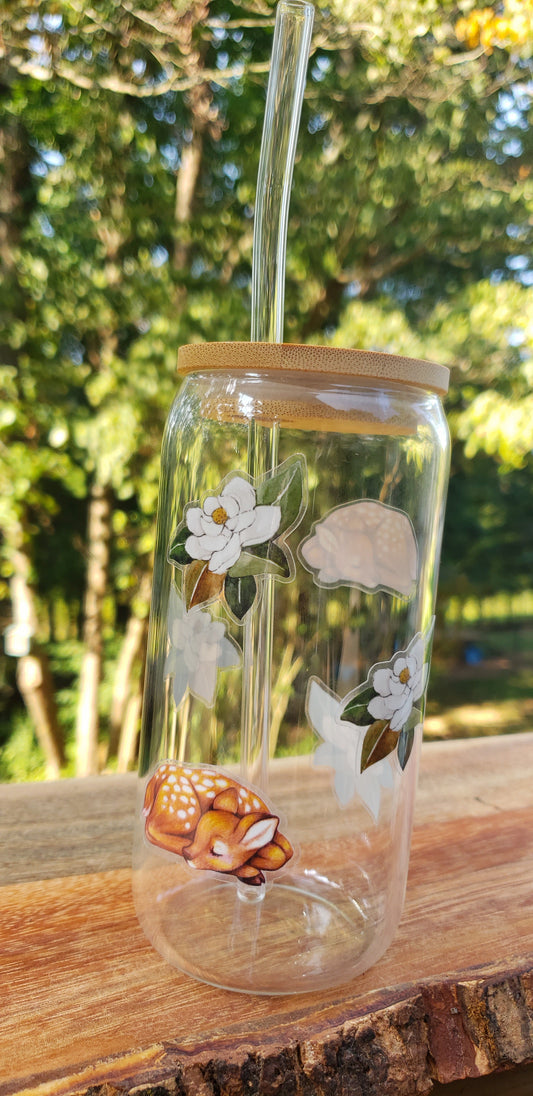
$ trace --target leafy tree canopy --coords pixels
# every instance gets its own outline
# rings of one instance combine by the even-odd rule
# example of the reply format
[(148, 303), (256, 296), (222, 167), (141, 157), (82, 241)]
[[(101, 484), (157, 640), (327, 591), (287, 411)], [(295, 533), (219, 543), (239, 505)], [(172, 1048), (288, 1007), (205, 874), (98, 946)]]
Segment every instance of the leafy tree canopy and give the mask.
[[(0, 509), (3, 578), (13, 575), (15, 552), (23, 544), (44, 609), (62, 572), (78, 574), (85, 529), (84, 499), (95, 484), (111, 499), (110, 597), (125, 613), (133, 608), (141, 575), (149, 568), (162, 427), (176, 386), (175, 359), (178, 344), (195, 340), (248, 339), (254, 191), (275, 10), (270, 0), (147, 0), (141, 8), (130, 2), (7, 0), (0, 44), (0, 257), (3, 285), (1, 310)], [(372, 347), (431, 358), (454, 367), (449, 409), (454, 438), (453, 527), (444, 558), (448, 589), (477, 581), (481, 567), (502, 589), (517, 579), (501, 561), (510, 535), (525, 569), (530, 540), (520, 504), (513, 519), (509, 500), (531, 489), (533, 179), (531, 17), (530, 0), (506, 0), (501, 8), (429, 0), (319, 1), (317, 9), (290, 214), (286, 303), (286, 339)], [(465, 552), (463, 536), (482, 494), (484, 508)], [(46, 535), (57, 545), (58, 568), (44, 568)]]

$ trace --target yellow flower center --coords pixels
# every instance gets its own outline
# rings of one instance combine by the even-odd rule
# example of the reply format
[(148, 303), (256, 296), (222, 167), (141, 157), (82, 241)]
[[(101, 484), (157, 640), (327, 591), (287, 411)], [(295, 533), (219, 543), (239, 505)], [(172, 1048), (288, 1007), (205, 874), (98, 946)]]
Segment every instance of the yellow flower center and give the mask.
[(218, 506), (213, 512), (211, 516), (213, 521), (218, 525), (224, 525), (228, 519), (228, 515), (225, 509), (221, 506)]
[(406, 666), (399, 674), (399, 678), (402, 684), (407, 684), (410, 679), (410, 671)]

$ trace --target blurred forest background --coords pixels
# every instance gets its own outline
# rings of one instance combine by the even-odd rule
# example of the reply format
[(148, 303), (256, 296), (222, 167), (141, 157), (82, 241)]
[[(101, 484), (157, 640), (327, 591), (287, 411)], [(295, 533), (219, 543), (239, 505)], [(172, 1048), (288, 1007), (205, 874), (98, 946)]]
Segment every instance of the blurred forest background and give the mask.
[[(176, 386), (177, 345), (196, 340), (248, 339), (254, 198), (274, 12), (272, 0), (54, 0), (4, 0), (0, 44), (0, 349), (0, 622), (5, 648), (0, 657), (0, 781), (132, 767), (136, 757), (162, 429)], [(533, 716), (533, 127), (532, 0), (509, 0), (480, 10), (471, 0), (318, 0), (290, 214), (285, 339), (386, 350), (436, 360), (453, 368), (447, 411), (454, 440), (428, 726), (429, 734), (480, 734), (523, 729)]]

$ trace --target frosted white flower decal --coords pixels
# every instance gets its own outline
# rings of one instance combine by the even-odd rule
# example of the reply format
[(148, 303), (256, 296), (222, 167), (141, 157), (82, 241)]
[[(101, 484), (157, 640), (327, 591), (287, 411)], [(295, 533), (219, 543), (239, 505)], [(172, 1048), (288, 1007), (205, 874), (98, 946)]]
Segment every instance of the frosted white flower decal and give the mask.
[(379, 815), (382, 789), (393, 787), (393, 774), (389, 758), (385, 758), (361, 771), (365, 730), (343, 720), (342, 715), (345, 701), (329, 691), (318, 679), (312, 678), (308, 686), (307, 703), (307, 714), (310, 724), (323, 741), (315, 751), (313, 763), (318, 766), (332, 767), (334, 774), (334, 790), (341, 806), (345, 807), (357, 796), (362, 800), (376, 823)]
[(418, 555), (416, 538), (410, 519), (406, 513), (374, 500), (359, 500), (335, 509), (315, 525), (312, 534), (301, 543), (299, 552), (303, 565), (315, 574), (315, 580), (319, 586), (349, 585), (371, 593), (380, 589), (405, 597), (412, 595), (418, 572)]
[(164, 670), (164, 678), (172, 678), (172, 692), (175, 705), (179, 706), (188, 690), (209, 707), (213, 706), (218, 670), (238, 666), (240, 662), (240, 649), (227, 635), (224, 622), (212, 620), (210, 613), (196, 608), (188, 611), (173, 585), (170, 592), (168, 614), (168, 632), (170, 647)]
[(281, 519), (281, 507), (277, 505), (257, 505), (256, 491), (248, 481), (236, 475), (226, 485), (218, 496), (208, 496), (201, 507), (189, 507), (186, 513), (186, 525), (192, 535), (185, 540), (185, 548), (191, 558), (209, 562), (209, 570), (215, 574), (225, 574), (238, 560), (244, 546), (258, 544), (270, 539), (278, 530)]
[(295, 573), (294, 563), (285, 539), (300, 521), (305, 509), (306, 482), (304, 457), (297, 455), (290, 458), (262, 479), (252, 483), (243, 473), (234, 472), (200, 503), (188, 504), (171, 541), (168, 557), (170, 562), (184, 571), (183, 593), (187, 610), (221, 597), (233, 619), (241, 623), (256, 601), (259, 593), (259, 584), (266, 574), (279, 581), (288, 581)]
[(426, 643), (422, 635), (418, 633), (405, 652), (401, 652), (392, 659), (391, 663), (374, 669), (369, 679), (376, 694), (368, 704), (368, 711), (375, 720), (388, 720), (392, 731), (400, 731), (410, 717), (414, 703), (420, 699), (425, 691), (429, 669), (429, 663), (424, 661)]

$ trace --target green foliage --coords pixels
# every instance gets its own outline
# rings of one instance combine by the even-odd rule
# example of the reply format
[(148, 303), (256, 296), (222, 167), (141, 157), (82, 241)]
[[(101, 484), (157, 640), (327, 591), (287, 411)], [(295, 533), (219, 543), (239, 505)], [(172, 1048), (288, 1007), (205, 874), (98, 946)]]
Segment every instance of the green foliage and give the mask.
[(0, 782), (17, 782), (29, 780), (45, 780), (46, 768), (44, 755), (36, 740), (30, 717), (25, 711), (17, 710), (13, 716), (8, 739), (0, 745)]
[[(0, 303), (0, 593), (9, 622), (8, 584), (21, 543), (30, 556), (42, 620), (53, 617), (55, 599), (82, 604), (87, 493), (94, 482), (108, 489), (113, 503), (110, 588), (119, 634), (129, 613), (145, 612), (138, 595), (140, 579), (150, 569), (163, 423), (176, 389), (175, 358), (180, 342), (248, 338), (253, 208), (274, 6), (271, 0), (173, 0), (167, 6), (148, 0), (142, 10), (104, 0), (89, 9), (71, 1), (9, 0), (0, 54), (0, 204), (7, 223), (0, 240), (2, 295)], [(319, 1), (303, 112), (289, 226), (285, 331), (288, 339), (381, 349), (436, 360), (453, 366), (449, 413), (454, 445), (441, 589), (444, 598), (528, 588), (533, 561), (528, 521), (532, 484), (533, 276), (531, 270), (533, 211), (531, 59), (497, 41), (471, 50), (455, 31), (459, 16), (469, 18), (472, 4), (415, 0)], [(288, 560), (281, 546), (271, 545), (267, 554), (253, 546), (251, 569), (287, 577)], [(233, 574), (228, 593), (238, 617), (251, 599), (253, 575)], [(297, 516), (296, 483), (292, 483), (282, 506), (284, 531)], [(258, 502), (273, 502), (267, 480), (258, 490)], [(184, 539), (177, 540), (174, 561), (185, 566)]]

